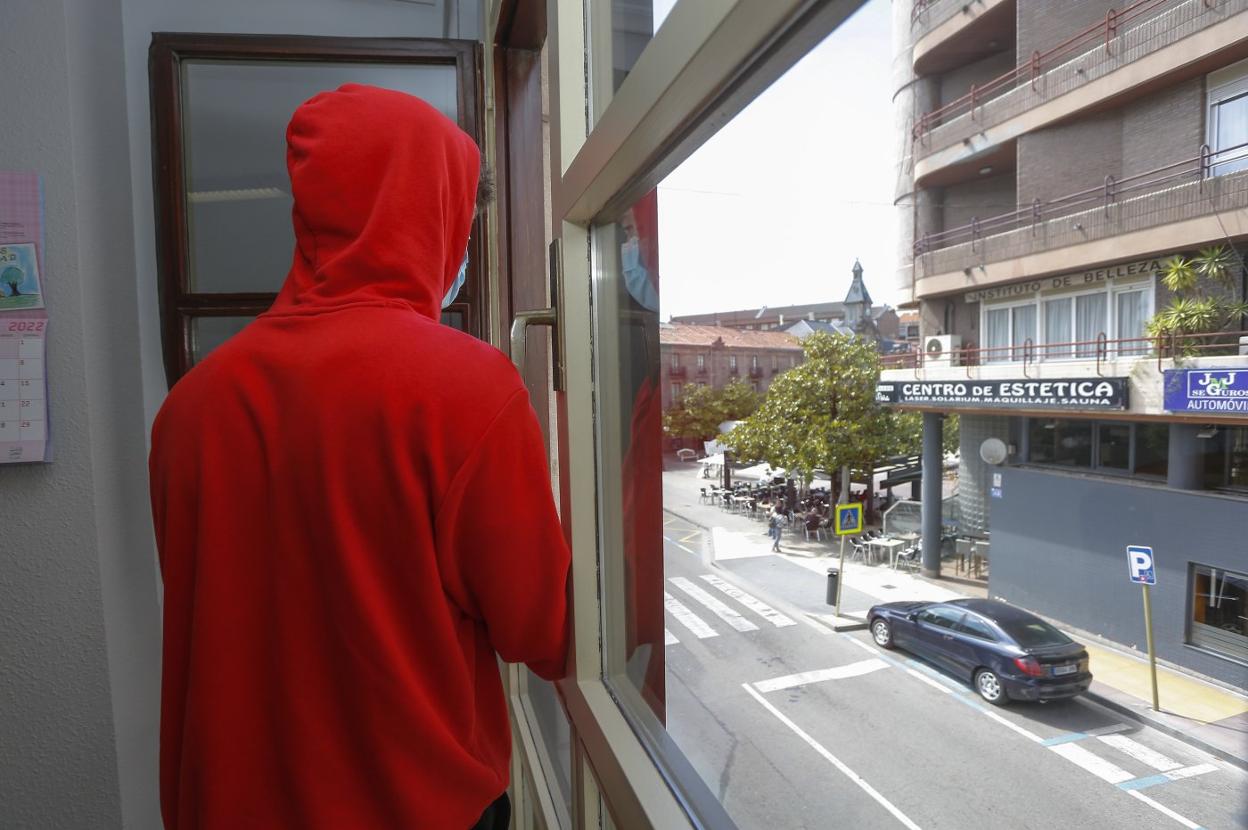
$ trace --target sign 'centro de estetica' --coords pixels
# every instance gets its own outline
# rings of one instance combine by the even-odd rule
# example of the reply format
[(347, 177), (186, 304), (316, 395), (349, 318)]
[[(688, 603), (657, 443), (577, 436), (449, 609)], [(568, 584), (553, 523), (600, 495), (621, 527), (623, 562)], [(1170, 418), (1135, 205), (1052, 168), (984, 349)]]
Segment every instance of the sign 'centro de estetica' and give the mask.
[(1127, 377), (1113, 378), (1045, 379), (1041, 380), (1019, 379), (948, 381), (881, 382), (877, 384), (876, 399), (879, 403), (942, 405), (965, 407), (1047, 409), (1125, 409), (1128, 404), (1128, 388)]

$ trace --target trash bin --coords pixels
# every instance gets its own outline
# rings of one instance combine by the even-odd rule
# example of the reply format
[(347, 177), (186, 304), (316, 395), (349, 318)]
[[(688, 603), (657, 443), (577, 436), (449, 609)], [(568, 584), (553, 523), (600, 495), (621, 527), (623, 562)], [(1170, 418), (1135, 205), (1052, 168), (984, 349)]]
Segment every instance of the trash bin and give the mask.
[(839, 570), (836, 568), (827, 568), (827, 575), (826, 602), (829, 605), (836, 605), (837, 599), (839, 576)]

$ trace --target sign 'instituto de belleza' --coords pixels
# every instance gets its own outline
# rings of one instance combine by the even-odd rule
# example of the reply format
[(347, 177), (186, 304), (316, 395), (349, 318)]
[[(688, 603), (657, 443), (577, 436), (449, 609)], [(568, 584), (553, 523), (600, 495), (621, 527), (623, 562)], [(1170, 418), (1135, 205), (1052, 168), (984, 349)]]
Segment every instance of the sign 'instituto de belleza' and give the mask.
[(932, 405), (977, 408), (1072, 409), (1122, 410), (1128, 406), (1128, 379), (1124, 377), (1111, 378), (1039, 379), (1006, 379), (939, 381), (882, 381), (877, 384), (876, 402), (890, 404)]

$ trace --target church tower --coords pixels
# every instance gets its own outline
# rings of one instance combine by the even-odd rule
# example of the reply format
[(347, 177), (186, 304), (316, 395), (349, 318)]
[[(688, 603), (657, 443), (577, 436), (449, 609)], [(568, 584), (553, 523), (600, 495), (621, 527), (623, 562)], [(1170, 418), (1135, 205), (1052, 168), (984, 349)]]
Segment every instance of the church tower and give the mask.
[(872, 300), (863, 281), (863, 269), (857, 258), (852, 269), (853, 279), (848, 292), (843, 302), (845, 310), (845, 324), (858, 333), (871, 328), (871, 318)]

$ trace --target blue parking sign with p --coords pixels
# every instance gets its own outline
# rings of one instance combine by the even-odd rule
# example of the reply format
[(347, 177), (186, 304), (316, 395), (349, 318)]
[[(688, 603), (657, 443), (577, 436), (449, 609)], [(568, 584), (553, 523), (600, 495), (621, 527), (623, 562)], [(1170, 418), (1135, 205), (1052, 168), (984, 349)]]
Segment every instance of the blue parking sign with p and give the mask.
[(863, 527), (863, 513), (861, 504), (846, 504), (837, 506), (835, 512), (835, 531), (837, 535), (848, 535), (861, 532)]
[(1156, 579), (1153, 549), (1147, 546), (1127, 546), (1129, 574), (1130, 579), (1133, 583), (1149, 585), (1156, 585)]

